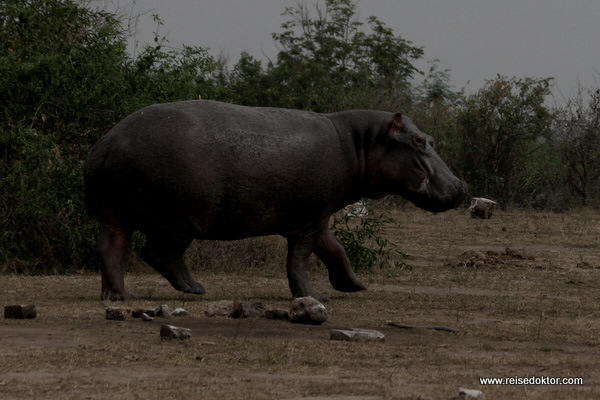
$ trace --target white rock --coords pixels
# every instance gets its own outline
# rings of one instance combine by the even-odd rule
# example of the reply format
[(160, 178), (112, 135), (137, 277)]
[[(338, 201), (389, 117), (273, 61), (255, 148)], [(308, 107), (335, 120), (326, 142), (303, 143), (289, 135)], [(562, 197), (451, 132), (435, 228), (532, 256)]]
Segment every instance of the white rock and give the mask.
[(155, 319), (146, 313), (142, 313), (141, 318), (144, 321), (152, 321)]
[(294, 299), (291, 303), (290, 312), (290, 321), (295, 323), (314, 324), (320, 324), (326, 321), (328, 317), (327, 311), (324, 305), (314, 298), (309, 296), (307, 297), (302, 297)]
[(332, 329), (330, 333), (330, 340), (355, 341), (360, 342), (377, 341), (381, 342), (385, 340), (385, 335), (377, 330), (364, 329), (353, 328), (346, 330)]
[(168, 339), (166, 340), (176, 339), (181, 340), (190, 339), (192, 333), (191, 329), (181, 327), (177, 327), (172, 325), (161, 325), (160, 335), (161, 339)]
[(472, 218), (478, 218), (489, 219), (493, 214), (496, 208), (497, 204), (496, 202), (485, 198), (477, 198), (473, 197), (475, 198), (471, 198), (471, 204), (469, 208), (470, 214)]
[(175, 317), (189, 316), (190, 314), (188, 311), (183, 308), (176, 308), (172, 313), (171, 315)]
[(478, 399), (480, 400), (485, 399), (484, 393), (478, 390), (471, 389), (459, 388), (459, 397), (462, 399), (469, 400)]
[(168, 306), (165, 304), (166, 305), (162, 305), (156, 309), (156, 317), (158, 317), (169, 318), (171, 314)]

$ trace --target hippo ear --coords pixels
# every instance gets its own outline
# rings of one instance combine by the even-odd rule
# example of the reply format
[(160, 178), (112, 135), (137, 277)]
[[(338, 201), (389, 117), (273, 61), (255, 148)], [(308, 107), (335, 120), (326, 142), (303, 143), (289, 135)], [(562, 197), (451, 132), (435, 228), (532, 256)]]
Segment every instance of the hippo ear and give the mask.
[(397, 129), (401, 129), (402, 127), (402, 115), (400, 112), (396, 112), (393, 117), (393, 121), (394, 125)]

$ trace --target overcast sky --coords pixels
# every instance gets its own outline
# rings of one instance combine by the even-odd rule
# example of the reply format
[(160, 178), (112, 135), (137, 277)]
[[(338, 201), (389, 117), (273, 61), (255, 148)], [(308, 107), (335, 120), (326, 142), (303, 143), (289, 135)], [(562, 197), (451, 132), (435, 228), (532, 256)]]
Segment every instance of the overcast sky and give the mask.
[[(493, 79), (498, 74), (509, 76), (542, 78), (554, 77), (557, 88), (566, 96), (580, 82), (584, 87), (600, 86), (600, 0), (357, 0), (359, 19), (363, 21), (370, 15), (376, 16), (403, 38), (424, 49), (424, 60), (439, 59), (439, 68), (451, 70), (451, 81), (455, 89), (465, 88), (469, 94), (480, 89), (486, 79)], [(160, 30), (174, 47), (182, 43), (210, 48), (211, 54), (228, 56), (231, 64), (235, 63), (240, 53), (245, 50), (258, 59), (276, 58), (277, 50), (271, 36), (272, 32), (280, 32), (282, 23), (286, 20), (281, 14), (286, 6), (293, 6), (296, 0), (136, 0), (135, 10), (147, 12), (138, 23), (137, 38), (141, 44), (152, 40), (155, 27), (150, 14), (159, 14), (165, 25)], [(125, 7), (133, 0), (111, 0)], [(316, 0), (308, 0), (307, 4), (313, 4)], [(421, 64), (422, 70), (428, 66)]]

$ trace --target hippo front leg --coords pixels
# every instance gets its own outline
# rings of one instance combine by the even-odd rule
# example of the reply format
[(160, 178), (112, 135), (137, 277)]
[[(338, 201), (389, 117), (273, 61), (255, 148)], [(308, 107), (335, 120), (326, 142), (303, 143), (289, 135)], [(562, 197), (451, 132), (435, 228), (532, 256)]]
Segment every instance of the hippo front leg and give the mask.
[(339, 243), (329, 228), (328, 220), (322, 226), (321, 234), (314, 247), (314, 252), (323, 262), (328, 270), (330, 282), (335, 290), (346, 292), (353, 292), (366, 290), (366, 286), (358, 279), (352, 269), (348, 258), (344, 249)]
[(310, 296), (318, 300), (325, 302), (329, 300), (328, 296), (315, 290), (309, 283), (307, 269), (309, 258), (320, 233), (317, 229), (306, 233), (287, 238), (288, 242), (288, 250), (286, 267), (289, 286), (294, 298)]

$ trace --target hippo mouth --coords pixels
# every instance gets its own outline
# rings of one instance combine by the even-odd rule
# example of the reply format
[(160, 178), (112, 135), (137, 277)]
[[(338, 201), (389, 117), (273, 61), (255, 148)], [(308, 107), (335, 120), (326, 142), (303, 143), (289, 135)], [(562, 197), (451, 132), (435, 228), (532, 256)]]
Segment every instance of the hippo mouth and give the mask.
[(457, 207), (461, 205), (467, 193), (467, 186), (465, 182), (457, 179), (452, 184), (448, 184), (441, 187), (435, 185), (430, 179), (425, 179), (422, 183), (417, 191), (412, 195), (405, 197), (417, 206), (431, 212), (443, 212)]

